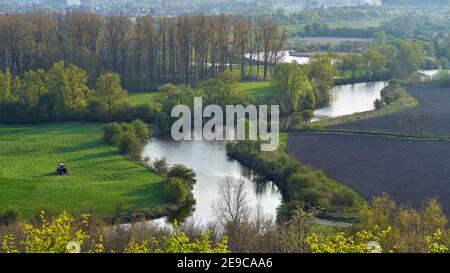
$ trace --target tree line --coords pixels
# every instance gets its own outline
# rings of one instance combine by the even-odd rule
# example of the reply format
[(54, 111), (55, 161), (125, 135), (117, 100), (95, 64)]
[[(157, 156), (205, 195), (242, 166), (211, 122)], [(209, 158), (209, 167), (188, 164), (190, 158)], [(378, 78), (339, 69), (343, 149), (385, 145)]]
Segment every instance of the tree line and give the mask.
[(0, 69), (4, 71), (8, 68), (13, 76), (22, 75), (28, 70), (49, 69), (53, 63), (62, 60), (69, 64), (74, 64), (87, 71), (88, 83), (92, 84), (101, 73), (114, 72), (120, 75), (124, 86), (129, 90), (144, 90), (165, 82), (192, 83), (216, 76), (227, 70), (240, 70), (242, 78), (258, 75), (267, 78), (271, 71), (272, 65), (277, 62), (287, 36), (285, 31), (281, 31), (274, 22), (264, 19), (245, 19), (226, 16), (208, 16), (204, 15), (154, 18), (150, 16), (140, 17), (134, 19), (123, 16), (103, 17), (92, 13), (72, 12), (61, 14), (39, 11), (25, 14), (0, 15)]

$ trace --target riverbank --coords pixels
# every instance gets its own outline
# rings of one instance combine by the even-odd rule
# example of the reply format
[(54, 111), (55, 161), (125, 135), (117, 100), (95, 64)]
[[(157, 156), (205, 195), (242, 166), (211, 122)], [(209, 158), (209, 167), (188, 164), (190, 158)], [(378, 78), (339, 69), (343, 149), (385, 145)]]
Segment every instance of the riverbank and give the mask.
[(320, 212), (318, 216), (324, 218), (334, 221), (353, 222), (357, 221), (359, 213), (359, 209), (364, 202), (364, 200), (349, 188), (329, 178), (322, 172), (304, 164), (287, 154), (284, 148), (287, 142), (286, 135), (282, 135), (280, 149), (275, 152), (263, 152), (259, 151), (259, 143), (250, 141), (230, 142), (227, 146), (227, 152), (228, 156), (240, 162), (253, 170), (260, 175), (271, 180), (276, 184), (283, 194), (284, 203), (278, 209), (278, 219), (282, 220), (289, 218), (293, 210), (299, 207), (306, 209), (313, 207), (319, 208)]

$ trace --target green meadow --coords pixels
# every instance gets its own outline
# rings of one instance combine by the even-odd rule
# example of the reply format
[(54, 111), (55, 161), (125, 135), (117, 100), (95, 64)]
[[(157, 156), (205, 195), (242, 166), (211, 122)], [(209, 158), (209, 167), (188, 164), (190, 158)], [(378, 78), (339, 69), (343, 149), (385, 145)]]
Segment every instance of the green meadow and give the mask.
[[(10, 125), (0, 124), (0, 211), (15, 209), (24, 217), (29, 217), (42, 209), (49, 210), (63, 210), (71, 212), (91, 211), (100, 216), (107, 216), (114, 212), (119, 204), (125, 209), (135, 209), (155, 206), (166, 202), (166, 198), (162, 178), (144, 167), (125, 158), (117, 149), (105, 144), (102, 139), (102, 124), (98, 123), (74, 122), (65, 122), (34, 125)], [(55, 176), (54, 171), (58, 163), (65, 163), (69, 170), (69, 176)]]

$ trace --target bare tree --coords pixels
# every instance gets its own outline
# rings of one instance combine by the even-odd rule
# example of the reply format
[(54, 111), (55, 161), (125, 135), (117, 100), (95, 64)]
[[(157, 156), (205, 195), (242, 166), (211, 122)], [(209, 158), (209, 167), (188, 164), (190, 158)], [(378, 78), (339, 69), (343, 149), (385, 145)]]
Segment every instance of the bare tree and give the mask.
[(221, 225), (225, 228), (239, 228), (240, 224), (250, 218), (251, 214), (249, 205), (248, 194), (245, 188), (245, 182), (242, 178), (237, 180), (231, 177), (226, 177), (219, 187), (219, 196), (217, 202), (213, 205), (215, 214), (217, 219)]

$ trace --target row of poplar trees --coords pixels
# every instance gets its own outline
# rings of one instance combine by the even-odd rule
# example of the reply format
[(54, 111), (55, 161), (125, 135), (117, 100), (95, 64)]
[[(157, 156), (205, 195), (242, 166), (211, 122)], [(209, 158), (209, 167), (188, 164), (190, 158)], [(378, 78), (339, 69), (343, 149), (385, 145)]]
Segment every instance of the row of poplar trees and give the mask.
[(104, 17), (91, 13), (72, 12), (63, 14), (40, 11), (25, 14), (0, 15), (0, 69), (4, 71), (8, 68), (13, 75), (20, 75), (31, 69), (48, 69), (55, 61), (63, 60), (67, 64), (74, 64), (87, 71), (91, 84), (102, 73), (106, 71), (118, 73), (121, 77), (124, 87), (131, 91), (142, 91), (165, 82), (186, 83), (194, 83), (208, 78), (215, 77), (225, 70), (239, 70), (242, 78), (260, 77), (269, 78), (273, 66), (279, 59), (287, 36), (285, 30), (281, 31), (274, 22), (263, 19), (250, 19), (224, 16), (209, 16), (205, 15), (155, 18), (149, 16), (134, 18), (119, 16)]

